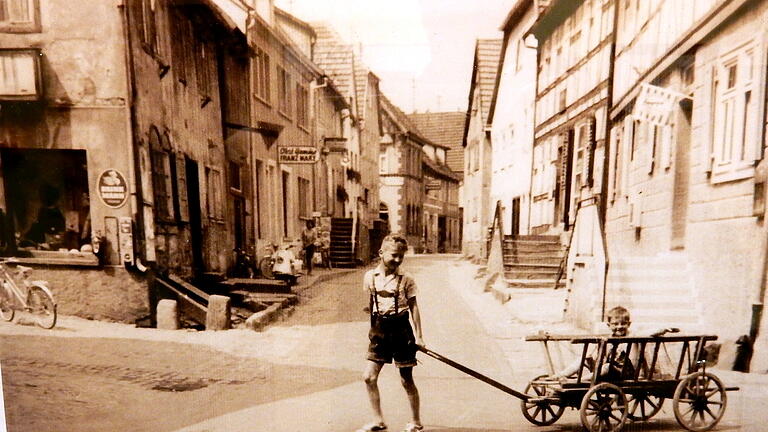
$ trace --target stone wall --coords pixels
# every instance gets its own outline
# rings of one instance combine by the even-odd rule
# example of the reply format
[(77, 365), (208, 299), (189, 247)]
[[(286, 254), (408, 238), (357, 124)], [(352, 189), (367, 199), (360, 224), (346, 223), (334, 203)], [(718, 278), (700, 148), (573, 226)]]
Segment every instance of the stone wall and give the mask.
[(129, 272), (121, 267), (105, 267), (99, 268), (32, 265), (31, 280), (47, 280), (56, 302), (58, 313), (62, 315), (75, 315), (83, 318), (129, 323), (149, 314), (149, 306), (147, 286), (142, 276)]

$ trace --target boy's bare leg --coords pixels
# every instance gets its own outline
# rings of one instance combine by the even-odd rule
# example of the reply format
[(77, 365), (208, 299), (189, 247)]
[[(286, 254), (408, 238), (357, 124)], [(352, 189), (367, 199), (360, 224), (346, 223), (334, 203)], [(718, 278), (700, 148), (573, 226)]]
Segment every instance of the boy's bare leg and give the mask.
[(415, 384), (412, 373), (413, 369), (412, 367), (399, 368), (401, 378), (401, 382), (407, 394), (412, 413), (412, 422), (417, 425), (421, 425), (420, 416), (420, 402), (418, 390)]
[(374, 420), (379, 423), (384, 423), (383, 415), (381, 407), (380, 395), (377, 383), (378, 377), (383, 365), (384, 364), (371, 361), (369, 359), (363, 377), (367, 387), (369, 398), (375, 419)]

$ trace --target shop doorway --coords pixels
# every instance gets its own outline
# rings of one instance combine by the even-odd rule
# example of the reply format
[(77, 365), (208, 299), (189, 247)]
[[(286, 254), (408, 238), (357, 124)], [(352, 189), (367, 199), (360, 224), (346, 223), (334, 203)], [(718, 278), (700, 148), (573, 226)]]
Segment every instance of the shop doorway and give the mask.
[(2, 237), (7, 253), (15, 253), (20, 249), (65, 250), (78, 249), (91, 242), (91, 231), (90, 201), (86, 152), (81, 150), (17, 149), (1, 149), (0, 154), (0, 169), (3, 181), (0, 199)]
[(190, 232), (193, 263), (193, 270), (196, 277), (200, 276), (204, 271), (201, 216), (199, 171), (197, 162), (186, 157), (185, 165), (187, 184), (187, 192), (189, 211)]

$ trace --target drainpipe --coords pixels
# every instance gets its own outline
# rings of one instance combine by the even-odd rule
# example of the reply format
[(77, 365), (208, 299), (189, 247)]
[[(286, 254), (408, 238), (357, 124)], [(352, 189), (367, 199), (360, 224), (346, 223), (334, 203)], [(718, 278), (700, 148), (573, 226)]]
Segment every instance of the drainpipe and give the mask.
[[(135, 222), (135, 229), (136, 235), (134, 243), (146, 247), (144, 236), (143, 212), (141, 209), (143, 205), (143, 193), (141, 189), (141, 173), (137, 143), (139, 142), (135, 103), (135, 74), (130, 34), (129, 30), (130, 22), (127, 6), (124, 1), (118, 7), (121, 11), (121, 18), (125, 43), (125, 50), (127, 98), (128, 111), (127, 109), (126, 133), (131, 139), (130, 145), (129, 162), (130, 168), (133, 174), (130, 178), (130, 186), (133, 191), (130, 202), (132, 215)], [(135, 251), (135, 267), (142, 272), (147, 271), (140, 259), (142, 248), (137, 247)]]
[(610, 163), (610, 112), (613, 102), (612, 96), (615, 59), (615, 49), (617, 41), (618, 17), (619, 3), (614, 1), (613, 12), (613, 20), (612, 39), (610, 49), (610, 57), (607, 90), (607, 97), (604, 134), (604, 150), (603, 169), (598, 214), (604, 250), (605, 267), (603, 277), (603, 288), (601, 306), (601, 320), (605, 321), (606, 307), (607, 285), (610, 264), (608, 251), (607, 236), (605, 232), (607, 220), (607, 211), (608, 199), (607, 195), (609, 178), (608, 174)]
[(312, 142), (316, 145), (321, 146), (318, 150), (320, 154), (319, 161), (312, 165), (313, 177), (313, 211), (317, 211), (319, 206), (318, 189), (318, 172), (323, 171), (322, 168), (318, 169), (318, 164), (325, 161), (326, 156), (322, 155), (326, 144), (319, 138), (318, 127), (319, 118), (318, 111), (319, 111), (318, 104), (320, 89), (327, 87), (328, 81), (328, 76), (322, 75), (316, 79), (310, 82), (310, 95), (311, 101), (309, 105), (311, 110), (310, 117), (312, 124)]

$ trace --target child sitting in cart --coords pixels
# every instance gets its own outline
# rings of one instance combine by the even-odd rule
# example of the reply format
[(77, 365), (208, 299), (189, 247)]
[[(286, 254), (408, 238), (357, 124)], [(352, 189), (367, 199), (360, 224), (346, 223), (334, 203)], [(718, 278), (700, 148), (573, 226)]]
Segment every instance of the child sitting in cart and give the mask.
[[(628, 357), (622, 345), (610, 361), (602, 365), (597, 375), (607, 381), (619, 380), (634, 375), (640, 354), (638, 347), (633, 347)], [(629, 337), (629, 328), (631, 324), (630, 314), (628, 310), (621, 306), (616, 306), (607, 312), (607, 325), (611, 331), (611, 337)], [(546, 378), (560, 381), (574, 378), (582, 365), (582, 359), (579, 358), (560, 371)], [(585, 366), (590, 372), (582, 375), (582, 379), (587, 380), (591, 378), (597, 359), (597, 346), (593, 346), (584, 360)], [(668, 332), (676, 332), (678, 329), (666, 328), (650, 334), (654, 337), (661, 336)]]

